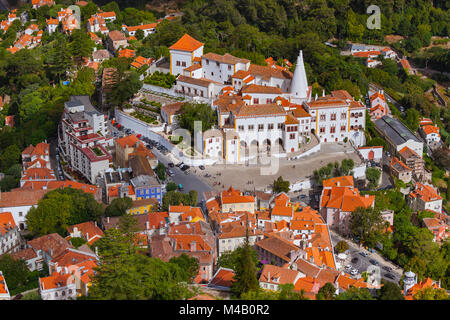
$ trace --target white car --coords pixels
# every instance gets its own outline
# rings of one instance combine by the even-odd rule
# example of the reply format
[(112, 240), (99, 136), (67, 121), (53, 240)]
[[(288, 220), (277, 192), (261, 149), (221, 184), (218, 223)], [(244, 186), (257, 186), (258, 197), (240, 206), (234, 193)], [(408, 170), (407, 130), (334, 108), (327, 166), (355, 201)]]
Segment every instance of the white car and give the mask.
[(352, 274), (350, 275), (357, 275), (358, 274), (358, 270), (356, 269), (352, 269), (350, 273)]
[(349, 264), (345, 266), (345, 269), (350, 270), (352, 269), (352, 265)]

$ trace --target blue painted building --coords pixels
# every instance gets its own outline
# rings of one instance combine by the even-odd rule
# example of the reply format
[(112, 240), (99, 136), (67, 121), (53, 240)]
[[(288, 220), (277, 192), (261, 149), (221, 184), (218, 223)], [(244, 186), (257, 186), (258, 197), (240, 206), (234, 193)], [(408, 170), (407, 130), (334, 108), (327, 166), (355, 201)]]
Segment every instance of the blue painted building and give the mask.
[(136, 200), (147, 199), (153, 198), (157, 199), (160, 204), (162, 203), (163, 192), (162, 187), (156, 176), (145, 175), (141, 175), (131, 179), (131, 183), (135, 192)]

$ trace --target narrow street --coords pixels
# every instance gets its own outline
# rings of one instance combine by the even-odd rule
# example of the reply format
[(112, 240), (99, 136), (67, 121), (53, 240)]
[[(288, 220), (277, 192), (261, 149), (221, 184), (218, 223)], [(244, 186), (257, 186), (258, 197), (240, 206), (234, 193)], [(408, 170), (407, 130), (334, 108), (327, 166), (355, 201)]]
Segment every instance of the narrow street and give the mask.
[[(374, 265), (369, 261), (373, 259), (379, 263), (380, 270), (380, 274), (382, 278), (388, 281), (392, 281), (398, 283), (403, 275), (403, 269), (402, 269), (391, 262), (385, 259), (379, 254), (376, 251), (372, 253), (348, 239), (346, 239), (338, 235), (337, 233), (330, 229), (330, 234), (332, 241), (334, 247), (337, 243), (343, 240), (349, 245), (349, 254), (346, 260), (343, 265), (351, 264), (354, 268), (358, 270), (359, 274), (367, 270), (369, 266)], [(384, 267), (388, 267), (392, 268), (392, 271), (388, 271), (382, 268)], [(385, 274), (391, 274), (394, 279), (387, 278)], [(365, 252), (367, 254), (367, 258), (360, 254), (361, 252)], [(354, 258), (358, 258), (356, 262), (352, 263), (351, 262)]]

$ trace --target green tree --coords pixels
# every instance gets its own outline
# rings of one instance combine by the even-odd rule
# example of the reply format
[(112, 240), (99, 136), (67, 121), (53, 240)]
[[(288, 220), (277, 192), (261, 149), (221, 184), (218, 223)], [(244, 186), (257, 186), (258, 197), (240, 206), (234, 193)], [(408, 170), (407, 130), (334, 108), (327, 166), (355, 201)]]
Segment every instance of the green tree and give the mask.
[(74, 238), (70, 238), (70, 240), (69, 240), (72, 245), (76, 248), (80, 247), (82, 245), (87, 243), (87, 242), (84, 238), (78, 237), (72, 237)]
[(367, 168), (366, 171), (366, 177), (369, 182), (368, 184), (368, 188), (371, 189), (375, 188), (378, 184), (381, 174), (380, 170), (379, 170), (376, 168)]
[(71, 37), (71, 41), (69, 45), (69, 51), (73, 57), (74, 57), (78, 64), (82, 64), (82, 57), (89, 57), (92, 53), (95, 45), (94, 41), (90, 38), (89, 34), (80, 29), (77, 29), (72, 32)]
[(367, 288), (360, 288), (350, 287), (350, 288), (336, 297), (336, 300), (375, 300), (374, 296), (373, 298), (372, 296)]
[(316, 295), (316, 299), (319, 300), (334, 300), (336, 297), (336, 289), (333, 284), (328, 282), (323, 286), (321, 287)]
[(138, 29), (135, 34), (135, 35), (138, 40), (142, 40), (145, 36), (144, 31), (140, 29)]
[(0, 256), (0, 269), (5, 277), (6, 283), (10, 292), (14, 291), (18, 288), (27, 284), (30, 272), (25, 261), (20, 259), (21, 260), (15, 260), (12, 256), (8, 254), (3, 254), (5, 255)]
[(161, 181), (165, 181), (166, 179), (166, 169), (164, 165), (160, 162), (159, 162), (155, 169), (156, 170), (154, 170), (158, 177)]
[(370, 208), (358, 207), (351, 213), (350, 220), (350, 229), (353, 235), (358, 236), (361, 242), (371, 246), (375, 245), (378, 239), (380, 233), (384, 227), (384, 220), (380, 213), (378, 209), (369, 207)]
[(130, 72), (125, 72), (124, 76), (114, 85), (109, 95), (109, 102), (116, 105), (122, 105), (126, 101), (127, 101), (136, 93), (142, 88), (143, 83), (140, 81), (138, 72), (133, 71), (128, 71)]
[(286, 180), (282, 180), (284, 179), (280, 176), (273, 182), (273, 193), (276, 194), (283, 192), (288, 193), (290, 189), (290, 182)]
[(255, 251), (250, 245), (248, 237), (248, 228), (246, 238), (241, 250), (240, 259), (238, 260), (234, 270), (235, 274), (234, 278), (235, 282), (233, 282), (231, 289), (233, 293), (238, 297), (247, 292), (253, 290), (257, 290), (259, 287), (257, 276), (257, 269), (252, 257), (252, 251)]
[(177, 184), (173, 182), (169, 182), (166, 187), (166, 191), (169, 192), (169, 191), (173, 191), (177, 190)]
[(385, 281), (383, 278), (382, 282), (382, 286), (378, 291), (378, 299), (381, 300), (404, 300), (404, 296), (403, 296), (401, 288), (395, 283), (389, 281)]
[(340, 241), (339, 241), (335, 247), (335, 249), (336, 249), (338, 253), (342, 253), (346, 252), (349, 248), (349, 247), (346, 241), (342, 240)]
[(42, 236), (51, 233), (58, 233), (62, 236), (66, 235), (66, 230), (68, 226), (85, 222), (98, 220), (103, 211), (103, 207), (94, 198), (92, 194), (86, 193), (80, 190), (69, 188), (57, 189), (49, 192), (39, 201), (37, 206), (31, 208), (27, 215), (27, 223), (29, 231), (34, 235)]
[(133, 200), (129, 197), (124, 197), (122, 198), (117, 198), (112, 200), (110, 204), (105, 210), (105, 216), (113, 217), (114, 216), (122, 216), (126, 214), (127, 210), (131, 208), (133, 204)]
[(194, 132), (194, 121), (201, 121), (201, 127), (203, 132), (211, 128), (215, 124), (217, 123), (217, 114), (210, 106), (206, 104), (196, 103), (186, 103), (182, 105), (180, 110), (179, 123), (182, 128), (187, 129), (192, 135)]
[(435, 289), (432, 287), (428, 287), (418, 291), (417, 293), (413, 295), (413, 299), (416, 300), (449, 300), (449, 296), (445, 289)]
[(178, 257), (174, 257), (169, 260), (169, 264), (170, 263), (176, 264), (185, 274), (184, 279), (185, 282), (191, 283), (195, 277), (198, 273), (199, 269), (199, 263), (197, 259), (193, 257), (189, 257), (187, 254), (183, 253)]
[(2, 170), (4, 172), (19, 162), (21, 158), (21, 152), (17, 145), (13, 144), (12, 144), (6, 148), (2, 153), (0, 157), (0, 161)]

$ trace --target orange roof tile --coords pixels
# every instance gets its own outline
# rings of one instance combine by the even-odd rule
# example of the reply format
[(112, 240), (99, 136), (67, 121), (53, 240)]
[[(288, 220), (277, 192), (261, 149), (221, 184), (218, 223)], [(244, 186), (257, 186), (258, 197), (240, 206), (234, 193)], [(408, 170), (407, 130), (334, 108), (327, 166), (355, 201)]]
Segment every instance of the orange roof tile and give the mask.
[(337, 177), (329, 179), (323, 180), (323, 187), (325, 188), (338, 187), (354, 187), (354, 183), (353, 176), (340, 176), (342, 177)]
[(177, 42), (170, 47), (168, 48), (171, 50), (175, 50), (192, 52), (203, 46), (204, 44), (198, 41), (187, 34), (184, 34)]
[(16, 223), (15, 225), (14, 219), (11, 213), (12, 212), (2, 212), (4, 213), (0, 213), (0, 235), (3, 236), (9, 231), (15, 228), (16, 228)]

